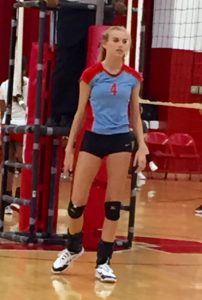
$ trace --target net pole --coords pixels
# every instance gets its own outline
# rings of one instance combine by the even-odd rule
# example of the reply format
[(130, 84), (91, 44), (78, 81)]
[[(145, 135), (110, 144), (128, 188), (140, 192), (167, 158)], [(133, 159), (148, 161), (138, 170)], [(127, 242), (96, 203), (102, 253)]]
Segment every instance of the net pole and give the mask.
[[(133, 0), (128, 0), (127, 11), (127, 17), (126, 28), (129, 34), (131, 34), (132, 17), (132, 6)], [(128, 65), (129, 65), (130, 59), (130, 51), (129, 51), (125, 58), (125, 64)]]

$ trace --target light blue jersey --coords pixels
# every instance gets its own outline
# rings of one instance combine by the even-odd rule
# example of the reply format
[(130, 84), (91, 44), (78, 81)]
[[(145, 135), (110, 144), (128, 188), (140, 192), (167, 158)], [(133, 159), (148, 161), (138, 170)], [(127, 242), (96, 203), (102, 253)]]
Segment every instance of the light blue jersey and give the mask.
[(109, 134), (124, 133), (129, 132), (129, 113), (128, 115), (129, 106), (132, 90), (141, 80), (141, 76), (133, 69), (123, 64), (121, 71), (116, 75), (112, 75), (107, 72), (103, 67), (101, 61), (93, 66), (85, 70), (80, 79), (89, 84), (91, 88), (90, 99), (89, 99), (92, 107), (93, 117), (94, 118), (91, 130), (96, 133), (105, 134)]

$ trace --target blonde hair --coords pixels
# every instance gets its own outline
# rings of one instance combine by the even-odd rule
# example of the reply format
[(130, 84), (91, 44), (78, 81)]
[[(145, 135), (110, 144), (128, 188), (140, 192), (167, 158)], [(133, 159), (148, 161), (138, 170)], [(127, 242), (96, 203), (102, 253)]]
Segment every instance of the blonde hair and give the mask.
[(100, 51), (98, 59), (99, 61), (103, 61), (105, 59), (106, 55), (106, 50), (103, 46), (103, 43), (108, 41), (109, 37), (111, 32), (115, 30), (119, 31), (123, 31), (127, 32), (126, 28), (123, 26), (112, 26), (110, 27), (103, 33), (100, 46)]

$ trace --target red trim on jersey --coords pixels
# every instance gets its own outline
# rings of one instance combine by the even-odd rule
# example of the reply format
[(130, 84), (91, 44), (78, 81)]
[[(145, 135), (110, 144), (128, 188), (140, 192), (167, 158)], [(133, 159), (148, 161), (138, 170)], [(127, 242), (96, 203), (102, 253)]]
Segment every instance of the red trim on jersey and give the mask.
[(134, 69), (129, 66), (125, 65), (123, 65), (123, 70), (129, 73), (134, 76), (137, 80), (141, 82), (143, 81), (143, 77), (141, 73), (138, 72)]
[(81, 76), (80, 80), (82, 80), (86, 83), (89, 84), (92, 79), (99, 73), (103, 71), (103, 68), (101, 62), (99, 62), (94, 65), (84, 70), (84, 71)]
[(113, 75), (109, 73), (109, 72), (105, 70), (101, 62), (99, 62), (94, 65), (84, 70), (84, 71), (81, 76), (80, 80), (83, 80), (85, 83), (89, 84), (92, 79), (98, 74), (103, 71), (104, 71), (108, 74), (112, 76), (117, 76), (123, 71), (124, 71), (134, 76), (138, 81), (142, 82), (143, 80), (143, 79), (142, 75), (138, 72), (136, 71), (132, 68), (124, 64), (122, 66), (119, 73)]

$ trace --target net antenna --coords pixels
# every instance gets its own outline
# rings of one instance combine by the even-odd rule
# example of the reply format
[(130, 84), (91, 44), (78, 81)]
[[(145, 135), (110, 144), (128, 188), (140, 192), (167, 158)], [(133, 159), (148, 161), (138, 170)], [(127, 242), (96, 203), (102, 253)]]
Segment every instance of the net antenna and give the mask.
[[(140, 68), (140, 56), (141, 38), (142, 22), (143, 14), (143, 10), (144, 0), (138, 0), (138, 7), (136, 12), (137, 12), (137, 22), (136, 39), (135, 58), (135, 68), (138, 72)], [(132, 25), (133, 4), (133, 0), (128, 0), (127, 11), (127, 17), (126, 28), (130, 35), (131, 35)], [(130, 61), (130, 51), (129, 51), (125, 59), (126, 66), (127, 65), (129, 65)]]
[[(129, 34), (131, 35), (131, 31), (132, 19), (132, 8), (133, 0), (128, 0), (127, 11), (127, 15), (126, 28)], [(128, 65), (129, 65), (130, 59), (130, 51), (129, 51), (125, 58), (125, 64)]]
[(142, 34), (141, 36), (142, 29), (143, 11), (144, 0), (138, 0), (137, 17), (137, 22), (136, 39), (135, 57), (135, 69), (140, 72), (140, 56), (141, 40)]
[[(20, 7), (17, 12), (17, 28), (16, 35), (17, 39), (16, 40), (15, 53), (14, 72), (13, 94), (13, 96), (17, 96), (18, 95), (22, 96), (22, 65), (23, 45), (23, 37), (24, 17), (24, 8), (22, 7)], [(22, 2), (22, 0), (18, 0), (18, 2)]]

